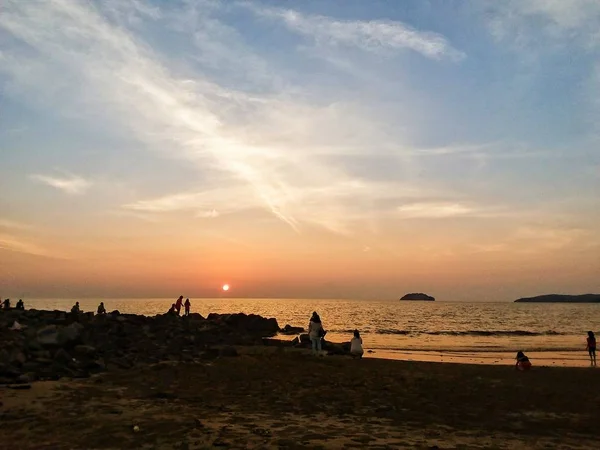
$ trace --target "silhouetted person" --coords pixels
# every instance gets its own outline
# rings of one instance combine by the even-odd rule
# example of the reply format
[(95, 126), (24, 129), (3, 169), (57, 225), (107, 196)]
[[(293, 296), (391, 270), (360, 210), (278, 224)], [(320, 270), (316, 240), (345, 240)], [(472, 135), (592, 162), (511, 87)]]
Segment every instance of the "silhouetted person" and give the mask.
[(180, 296), (176, 302), (175, 304), (176, 308), (176, 314), (179, 315), (180, 315), (180, 311), (182, 306), (183, 300), (183, 296)]
[(24, 303), (22, 299), (19, 299), (19, 300), (16, 305), (16, 309), (20, 310), (24, 310), (25, 309), (24, 307)]
[(322, 350), (322, 338), (325, 334), (323, 326), (321, 320), (319, 316), (316, 312), (313, 312), (312, 316), (309, 322), (308, 333), (311, 340), (313, 354), (318, 355)]
[(8, 298), (4, 300), (3, 305), (3, 309), (8, 310), (10, 309), (10, 299)]
[(79, 314), (81, 312), (79, 302), (76, 302), (74, 306), (73, 307), (72, 306), (71, 313), (75, 314)]
[(524, 371), (527, 370), (531, 369), (532, 365), (527, 356), (521, 351), (520, 350), (517, 354), (516, 359), (516, 369)]
[(98, 315), (102, 315), (106, 314), (106, 310), (103, 302), (101, 302), (98, 307), (97, 309), (97, 313)]
[(168, 312), (168, 314), (172, 315), (176, 315), (177, 314), (176, 309), (176, 305), (177, 304), (173, 303)]
[(596, 366), (596, 339), (594, 334), (593, 331), (588, 331), (587, 346), (587, 348), (590, 358), (591, 365)]
[(351, 345), (350, 352), (352, 357), (357, 358), (362, 358), (364, 351), (362, 345), (363, 341), (358, 330), (354, 330), (354, 335), (351, 341)]
[(190, 312), (190, 310), (191, 304), (189, 298), (187, 298), (184, 304), (185, 312), (185, 316), (189, 316)]

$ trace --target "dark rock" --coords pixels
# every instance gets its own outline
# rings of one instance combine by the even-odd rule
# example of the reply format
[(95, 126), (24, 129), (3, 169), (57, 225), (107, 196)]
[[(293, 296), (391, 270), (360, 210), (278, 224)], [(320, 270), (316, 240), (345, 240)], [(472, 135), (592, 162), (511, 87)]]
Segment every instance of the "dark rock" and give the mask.
[(18, 390), (26, 390), (31, 389), (31, 385), (29, 384), (17, 384), (15, 385), (11, 385), (7, 386), (11, 389)]
[(121, 313), (117, 310), (115, 310), (111, 312), (110, 315), (111, 316), (119, 316), (120, 314)]
[(11, 364), (20, 366), (24, 364), (25, 363), (27, 359), (24, 353), (18, 349), (14, 349), (10, 357), (9, 361)]
[(80, 359), (87, 358), (87, 359), (94, 358), (97, 352), (96, 348), (88, 345), (78, 345), (73, 349), (75, 357)]
[(426, 294), (422, 293), (410, 293), (405, 295), (399, 300), (414, 301), (435, 301), (435, 298)]
[(290, 335), (304, 333), (305, 329), (301, 327), (294, 327), (288, 324), (284, 327), (280, 331), (281, 334)]
[(67, 353), (67, 351), (61, 348), (57, 350), (54, 356), (54, 361), (61, 364), (67, 364), (71, 362), (72, 361), (72, 357)]
[(59, 344), (59, 328), (55, 325), (48, 325), (41, 328), (37, 331), (37, 342), (43, 346), (55, 346)]
[(203, 360), (213, 360), (217, 358), (218, 358), (220, 353), (218, 349), (206, 349), (199, 357)]
[(220, 349), (219, 355), (223, 357), (235, 357), (239, 356), (239, 355), (235, 347), (229, 346), (225, 346)]

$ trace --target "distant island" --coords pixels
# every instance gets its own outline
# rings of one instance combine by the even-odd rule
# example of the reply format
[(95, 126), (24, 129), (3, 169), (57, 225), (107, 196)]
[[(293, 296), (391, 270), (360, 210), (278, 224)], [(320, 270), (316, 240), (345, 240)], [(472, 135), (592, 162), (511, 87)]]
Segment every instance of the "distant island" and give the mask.
[(403, 301), (405, 300), (408, 301), (435, 301), (435, 298), (426, 294), (422, 293), (410, 293), (405, 295), (399, 300)]
[(514, 301), (516, 302), (525, 303), (600, 303), (600, 294), (567, 295), (559, 294), (548, 294), (533, 297), (525, 298), (520, 298)]

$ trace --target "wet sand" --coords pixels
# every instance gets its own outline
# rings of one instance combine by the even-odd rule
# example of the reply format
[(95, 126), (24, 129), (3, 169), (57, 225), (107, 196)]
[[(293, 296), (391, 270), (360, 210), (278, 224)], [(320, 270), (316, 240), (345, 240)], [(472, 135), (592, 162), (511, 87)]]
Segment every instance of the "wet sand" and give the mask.
[(599, 448), (600, 394), (597, 387), (600, 369), (539, 367), (527, 373), (516, 372), (512, 367), (399, 361), (370, 358), (355, 360), (343, 357), (316, 358), (303, 351), (253, 347), (241, 350), (241, 356), (194, 363), (166, 363), (101, 374), (90, 379), (35, 383), (27, 390), (1, 389), (0, 448), (38, 449), (153, 448), (203, 449), (216, 447), (260, 449), (357, 448), (435, 448), (446, 449), (491, 448), (504, 449), (527, 448)]
[[(377, 350), (365, 356), (369, 357), (408, 361), (440, 362), (445, 363), (500, 365), (509, 366), (515, 364), (515, 353), (499, 352), (440, 351), (413, 351), (409, 350), (401, 351), (395, 351)], [(546, 351), (542, 352), (525, 352), (535, 366), (556, 367), (590, 367), (590, 360), (586, 351)]]

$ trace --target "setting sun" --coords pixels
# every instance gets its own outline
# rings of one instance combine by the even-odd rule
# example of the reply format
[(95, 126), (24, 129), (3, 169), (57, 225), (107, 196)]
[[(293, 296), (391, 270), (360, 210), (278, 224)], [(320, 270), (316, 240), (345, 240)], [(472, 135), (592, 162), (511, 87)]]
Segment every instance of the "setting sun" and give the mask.
[(222, 286), (222, 290), (224, 291), (228, 291), (230, 288), (231, 287), (227, 284), (225, 284)]

